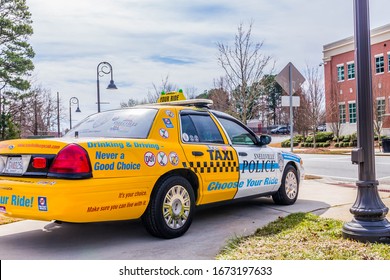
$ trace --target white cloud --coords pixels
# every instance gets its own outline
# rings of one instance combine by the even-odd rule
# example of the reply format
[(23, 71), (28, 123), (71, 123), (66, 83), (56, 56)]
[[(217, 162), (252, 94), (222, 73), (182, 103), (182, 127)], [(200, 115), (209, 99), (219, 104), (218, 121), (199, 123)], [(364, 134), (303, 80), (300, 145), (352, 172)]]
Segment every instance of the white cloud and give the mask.
[[(241, 22), (247, 25), (253, 19), (253, 40), (257, 42), (264, 41), (263, 51), (273, 56), (277, 62), (276, 72), (280, 71), (290, 60), (303, 74), (306, 65), (315, 66), (322, 62), (322, 45), (353, 35), (353, 1), (327, 0), (308, 1), (300, 0), (243, 0), (239, 1), (213, 0), (186, 1), (182, 0), (114, 0), (110, 1), (104, 0), (27, 0), (33, 19), (34, 34), (31, 39), (36, 55), (35, 62), (37, 80), (54, 93), (59, 91), (65, 108), (68, 108), (68, 101), (73, 96), (80, 98), (80, 107), (83, 113), (78, 116), (77, 121), (96, 111), (96, 68), (99, 62), (107, 61), (112, 64), (114, 71), (114, 79), (119, 89), (113, 92), (106, 92), (105, 87), (109, 80), (108, 76), (101, 77), (101, 100), (110, 100), (110, 105), (102, 105), (102, 109), (117, 108), (120, 102), (132, 98), (142, 99), (153, 89), (152, 83), (159, 85), (162, 78), (168, 74), (171, 82), (183, 88), (196, 87), (200, 93), (213, 86), (213, 80), (223, 75), (223, 71), (217, 64), (217, 42), (232, 42), (238, 26)], [(370, 0), (371, 28), (389, 23), (386, 11), (390, 10), (390, 0)]]

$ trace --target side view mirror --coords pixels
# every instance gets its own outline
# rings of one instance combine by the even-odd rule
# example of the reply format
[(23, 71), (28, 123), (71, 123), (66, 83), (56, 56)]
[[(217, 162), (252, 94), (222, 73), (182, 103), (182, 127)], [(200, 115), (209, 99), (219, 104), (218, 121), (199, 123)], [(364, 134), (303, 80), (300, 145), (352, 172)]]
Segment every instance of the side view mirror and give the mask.
[(259, 138), (259, 144), (260, 146), (267, 145), (270, 143), (271, 143), (272, 139), (272, 137), (268, 135), (261, 135)]

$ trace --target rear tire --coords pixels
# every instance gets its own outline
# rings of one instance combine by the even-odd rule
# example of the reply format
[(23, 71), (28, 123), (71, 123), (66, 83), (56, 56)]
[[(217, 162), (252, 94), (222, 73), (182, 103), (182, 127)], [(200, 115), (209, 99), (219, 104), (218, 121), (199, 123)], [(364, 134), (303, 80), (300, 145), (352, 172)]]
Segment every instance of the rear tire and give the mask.
[(287, 165), (284, 171), (281, 185), (279, 189), (276, 193), (272, 195), (272, 197), (275, 203), (281, 205), (291, 205), (295, 203), (297, 199), (299, 190), (299, 182), (296, 168), (291, 165)]
[(193, 189), (190, 183), (185, 178), (178, 176), (173, 176), (165, 179), (156, 185), (155, 190), (152, 195), (150, 202), (145, 212), (142, 217), (142, 220), (145, 227), (150, 234), (157, 237), (169, 239), (182, 236), (188, 229), (192, 222), (195, 204), (195, 197)]

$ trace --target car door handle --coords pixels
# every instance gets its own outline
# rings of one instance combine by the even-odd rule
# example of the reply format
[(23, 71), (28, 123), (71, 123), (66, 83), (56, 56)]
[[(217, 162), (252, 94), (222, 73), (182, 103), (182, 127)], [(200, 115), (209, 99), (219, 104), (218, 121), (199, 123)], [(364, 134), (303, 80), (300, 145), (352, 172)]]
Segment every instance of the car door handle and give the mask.
[(246, 156), (249, 155), (245, 152), (239, 152), (239, 156)]
[(198, 151), (194, 151), (191, 153), (195, 156), (203, 156), (204, 155), (203, 152)]

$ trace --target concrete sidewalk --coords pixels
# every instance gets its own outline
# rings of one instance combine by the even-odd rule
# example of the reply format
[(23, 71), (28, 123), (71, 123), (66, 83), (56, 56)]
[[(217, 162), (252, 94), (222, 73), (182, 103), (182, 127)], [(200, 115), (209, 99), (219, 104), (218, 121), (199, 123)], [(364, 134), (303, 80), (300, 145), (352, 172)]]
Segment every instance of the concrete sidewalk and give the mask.
[[(331, 218), (347, 221), (351, 221), (353, 217), (349, 210), (355, 201), (357, 196), (357, 188), (355, 183), (351, 182), (344, 182), (328, 179), (319, 179), (315, 180), (305, 180), (302, 185), (299, 197), (300, 202), (297, 203), (300, 204), (304, 201), (314, 201), (313, 208), (309, 211), (322, 217)], [(378, 191), (379, 195), (385, 205), (390, 209), (390, 185), (378, 185)], [(390, 215), (388, 214), (386, 219), (390, 220)]]

